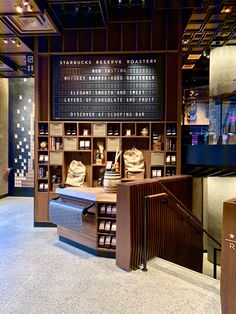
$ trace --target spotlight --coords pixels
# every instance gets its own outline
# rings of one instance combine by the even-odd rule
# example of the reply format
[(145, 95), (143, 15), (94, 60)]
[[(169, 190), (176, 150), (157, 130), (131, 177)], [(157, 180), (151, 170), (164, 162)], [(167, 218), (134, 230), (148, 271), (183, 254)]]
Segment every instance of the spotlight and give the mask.
[(23, 10), (22, 6), (18, 5), (16, 5), (15, 8), (18, 13), (22, 13), (23, 11)]
[(16, 44), (17, 47), (20, 47), (21, 44), (20, 41), (17, 41)]
[(16, 44), (16, 38), (12, 38), (11, 41), (13, 44)]
[(29, 3), (29, 1), (27, 0), (22, 0), (22, 4), (25, 6), (27, 6)]
[(182, 42), (182, 44), (186, 45), (187, 43), (188, 45), (189, 40), (187, 39), (183, 39)]
[(227, 14), (231, 13), (232, 9), (232, 6), (227, 6), (223, 7), (223, 9), (221, 11), (221, 13), (227, 13)]
[(203, 54), (204, 57), (208, 59), (210, 58), (209, 52), (204, 51)]
[(26, 6), (27, 12), (32, 12), (33, 10), (33, 9), (32, 5), (29, 4)]
[(4, 40), (3, 38), (3, 42), (6, 44), (8, 44), (9, 40), (5, 38)]

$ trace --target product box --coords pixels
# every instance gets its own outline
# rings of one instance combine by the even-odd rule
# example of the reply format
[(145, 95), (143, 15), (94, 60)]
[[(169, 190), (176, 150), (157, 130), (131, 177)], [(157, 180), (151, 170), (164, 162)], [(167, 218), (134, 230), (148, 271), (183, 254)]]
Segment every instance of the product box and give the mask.
[(118, 138), (107, 138), (107, 151), (117, 152), (115, 151), (120, 150), (120, 139)]
[(61, 136), (59, 137), (63, 136), (63, 124), (61, 123), (50, 123), (49, 126), (49, 135), (52, 136)]
[(93, 136), (100, 136), (105, 137), (106, 135), (106, 125), (103, 123), (94, 123), (93, 126)]
[(151, 154), (151, 166), (160, 166), (164, 165), (164, 153), (162, 152), (154, 152), (152, 153)]
[(50, 164), (57, 165), (63, 165), (63, 152), (50, 152), (49, 158), (50, 162)]
[(77, 150), (77, 138), (64, 138), (64, 149), (65, 151), (70, 150)]

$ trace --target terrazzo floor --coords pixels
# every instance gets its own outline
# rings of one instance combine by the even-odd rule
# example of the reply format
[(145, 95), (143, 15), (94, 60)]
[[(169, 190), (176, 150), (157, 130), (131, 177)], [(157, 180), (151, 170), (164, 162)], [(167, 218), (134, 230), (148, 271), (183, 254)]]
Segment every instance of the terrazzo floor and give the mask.
[(51, 313), (70, 314), (74, 313), (79, 314), (134, 313), (162, 314), (221, 313), (220, 306), (220, 282), (207, 276), (194, 272), (157, 258), (148, 264), (148, 272), (136, 271), (126, 272), (118, 268), (115, 264), (115, 260), (97, 257), (58, 241), (55, 228), (33, 228), (33, 198), (8, 197), (0, 200), (0, 313), (9, 314), (44, 314)]

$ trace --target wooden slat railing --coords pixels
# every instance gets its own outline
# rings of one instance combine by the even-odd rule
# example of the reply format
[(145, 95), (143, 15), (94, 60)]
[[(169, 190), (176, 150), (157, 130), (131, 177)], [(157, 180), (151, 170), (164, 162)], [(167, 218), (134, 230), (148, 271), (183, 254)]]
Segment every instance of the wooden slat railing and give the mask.
[(146, 251), (147, 259), (149, 260), (155, 257), (160, 257), (188, 268), (201, 272), (202, 268), (203, 240), (203, 229), (200, 221), (193, 217), (191, 210), (192, 198), (192, 176), (176, 176), (174, 177), (168, 177), (155, 180), (145, 180), (137, 182), (131, 182), (118, 185), (117, 206), (117, 238), (116, 261), (118, 266), (126, 270), (136, 269), (139, 268), (143, 261), (144, 244), (143, 241), (143, 223), (144, 217), (143, 213), (145, 196), (149, 195), (165, 193), (170, 201), (163, 201), (163, 197), (150, 198), (148, 202), (147, 213), (147, 231), (146, 236), (147, 244)]

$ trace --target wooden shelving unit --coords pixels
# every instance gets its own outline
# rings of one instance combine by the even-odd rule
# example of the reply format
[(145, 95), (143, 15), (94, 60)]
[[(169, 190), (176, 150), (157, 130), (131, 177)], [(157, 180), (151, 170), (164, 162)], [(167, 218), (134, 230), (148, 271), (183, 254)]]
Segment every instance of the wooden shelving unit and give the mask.
[[(169, 123), (161, 122), (131, 122), (133, 123), (122, 122), (106, 123), (108, 122), (98, 123), (94, 122), (88, 123), (81, 123), (55, 122), (51, 121), (49, 122), (38, 122), (38, 132), (42, 133), (43, 127), (47, 133), (48, 126), (50, 131), (48, 134), (40, 134), (38, 137), (38, 157), (37, 164), (38, 170), (37, 174), (38, 186), (38, 191), (54, 192), (55, 184), (62, 184), (65, 182), (69, 165), (72, 160), (78, 160), (83, 162), (86, 167), (86, 185), (94, 187), (99, 185), (98, 179), (104, 172), (107, 161), (114, 161), (116, 150), (122, 151), (119, 161), (122, 177), (126, 176), (124, 167), (123, 154), (125, 151), (134, 147), (141, 151), (144, 156), (146, 166), (145, 177), (149, 178), (176, 174), (176, 170), (177, 158), (176, 154), (177, 126), (174, 122)], [(100, 142), (104, 148), (104, 158), (101, 160), (96, 160), (96, 151)], [(148, 135), (141, 135), (141, 130), (145, 127), (148, 131)], [(68, 134), (68, 130), (74, 130), (74, 135)], [(41, 181), (46, 187), (39, 188)], [(102, 128), (103, 134), (99, 131), (98, 126)], [(159, 147), (154, 146), (157, 140)]]
[(103, 250), (113, 252), (115, 253), (116, 245), (116, 204), (114, 203), (100, 203), (98, 204), (97, 215), (97, 220), (98, 228), (97, 232), (98, 236), (98, 249), (102, 251)]
[(80, 206), (85, 207), (89, 204), (92, 206), (90, 206), (86, 215), (82, 217), (82, 223), (83, 225), (82, 230), (75, 231), (71, 226), (70, 221), (71, 218), (68, 210), (67, 217), (60, 221), (60, 219), (55, 221), (57, 224), (57, 231), (60, 240), (81, 248), (99, 256), (110, 257), (115, 257), (116, 247), (116, 220), (117, 212), (116, 201), (117, 197), (116, 193), (107, 193), (101, 188), (80, 188), (73, 187), (65, 189), (58, 187), (57, 192), (60, 197), (58, 203), (59, 207), (58, 209), (60, 212), (60, 205), (65, 204), (70, 207), (73, 212), (75, 206)]
[[(162, 176), (169, 176), (177, 174), (177, 152), (176, 148), (177, 140), (177, 122), (152, 122), (148, 121), (136, 122), (121, 122), (117, 121), (113, 122), (95, 122), (39, 121), (37, 125), (37, 133), (38, 135), (36, 139), (38, 148), (36, 164), (36, 180), (37, 184), (36, 191), (38, 206), (42, 207), (42, 204), (48, 203), (50, 199), (56, 196), (55, 191), (58, 185), (65, 183), (70, 163), (73, 160), (81, 161), (86, 167), (86, 172), (85, 185), (89, 187), (97, 187), (101, 184), (107, 161), (114, 161), (117, 148), (121, 153), (119, 160), (121, 175), (124, 179), (126, 175), (123, 155), (125, 151), (134, 147), (143, 152), (145, 163), (145, 178), (154, 178)], [(104, 150), (104, 159), (96, 161), (96, 152), (99, 143), (102, 143)], [(41, 220), (48, 222), (48, 209), (47, 205), (40, 213), (44, 213)], [(141, 132), (145, 127), (148, 133), (143, 136)]]

